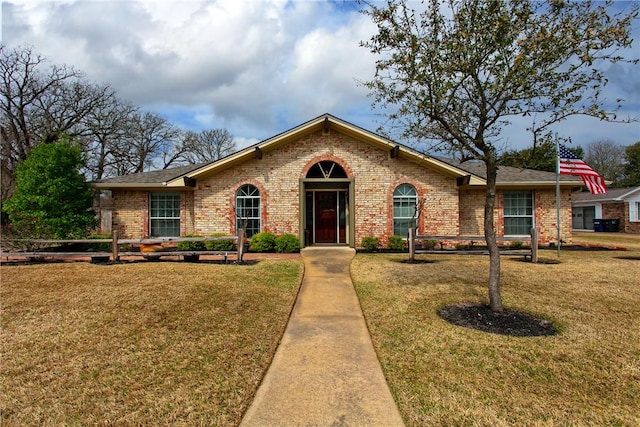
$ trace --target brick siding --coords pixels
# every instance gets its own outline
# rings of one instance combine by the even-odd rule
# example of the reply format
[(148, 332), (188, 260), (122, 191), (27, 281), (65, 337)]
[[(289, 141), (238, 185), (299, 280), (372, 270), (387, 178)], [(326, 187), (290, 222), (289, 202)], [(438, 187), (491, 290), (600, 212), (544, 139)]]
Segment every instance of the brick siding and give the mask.
[[(262, 159), (255, 158), (197, 180), (196, 189), (182, 192), (181, 232), (202, 234), (223, 233), (235, 233), (234, 207), (236, 190), (244, 184), (252, 184), (259, 189), (261, 196), (261, 229), (277, 234), (290, 233), (300, 236), (300, 181), (314, 164), (322, 160), (334, 161), (342, 167), (355, 186), (350, 214), (355, 216), (355, 245), (359, 246), (363, 236), (379, 236), (384, 244), (393, 232), (393, 191), (399, 184), (408, 183), (416, 188), (419, 198), (425, 201), (418, 223), (418, 233), (423, 234), (455, 235), (460, 234), (482, 234), (483, 222), (484, 190), (458, 190), (455, 178), (428, 169), (402, 157), (391, 158), (389, 151), (377, 148), (370, 144), (331, 130), (327, 133), (320, 131), (308, 134), (271, 151), (265, 151)], [(148, 193), (143, 191), (128, 191), (114, 190), (114, 229), (127, 237), (146, 237), (148, 233)], [(555, 237), (555, 190), (537, 190), (536, 195), (536, 225), (541, 228), (541, 241), (553, 241)], [(569, 192), (563, 192), (563, 236), (570, 236), (571, 225)], [(502, 223), (501, 192), (496, 203), (496, 222)]]

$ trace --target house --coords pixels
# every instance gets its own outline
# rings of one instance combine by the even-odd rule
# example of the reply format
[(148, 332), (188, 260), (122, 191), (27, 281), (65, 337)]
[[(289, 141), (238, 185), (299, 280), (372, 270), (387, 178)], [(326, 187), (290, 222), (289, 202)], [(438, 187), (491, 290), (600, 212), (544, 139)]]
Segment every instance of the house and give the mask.
[[(329, 244), (357, 247), (365, 236), (378, 236), (384, 244), (390, 235), (406, 236), (417, 207), (421, 207), (416, 225), (419, 234), (446, 235), (481, 235), (483, 231), (483, 214), (486, 183), (484, 165), (478, 162), (457, 162), (427, 155), (363, 129), (329, 114), (325, 114), (212, 163), (128, 175), (93, 182), (94, 188), (111, 191), (113, 198), (112, 227), (121, 237), (134, 238), (173, 236), (189, 234), (235, 233), (244, 219), (249, 236), (261, 231), (269, 231), (275, 234), (292, 233), (300, 237), (301, 246)], [(528, 235), (532, 226), (538, 227), (541, 244), (556, 241), (556, 174), (501, 166), (498, 174), (495, 218), (498, 235)], [(571, 192), (583, 186), (579, 178), (561, 175), (561, 235), (564, 240), (571, 241)]]
[(608, 189), (605, 194), (591, 194), (587, 192), (575, 193), (572, 197), (572, 224), (574, 229), (579, 230), (612, 231), (617, 231), (631, 233), (640, 233), (640, 186), (636, 187)]

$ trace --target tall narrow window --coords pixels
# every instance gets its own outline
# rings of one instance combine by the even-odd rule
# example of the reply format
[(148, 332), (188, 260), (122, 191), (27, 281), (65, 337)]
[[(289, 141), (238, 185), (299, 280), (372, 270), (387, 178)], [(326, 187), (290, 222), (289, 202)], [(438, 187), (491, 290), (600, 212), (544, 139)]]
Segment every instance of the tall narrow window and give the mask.
[(150, 194), (150, 207), (149, 211), (150, 221), (150, 236), (155, 237), (175, 237), (180, 235), (180, 193), (158, 192)]
[(529, 235), (530, 231), (534, 224), (533, 211), (533, 195), (532, 191), (504, 191), (504, 235)]
[(239, 188), (236, 194), (236, 229), (240, 229), (243, 222), (246, 222), (246, 236), (250, 237), (260, 232), (261, 222), (260, 217), (261, 217), (260, 194), (259, 190), (253, 185), (247, 184)]
[(394, 235), (402, 236), (404, 238), (408, 237), (409, 229), (411, 226), (415, 227), (415, 221), (417, 201), (417, 192), (415, 188), (409, 184), (400, 184), (394, 191), (393, 198), (393, 209)]

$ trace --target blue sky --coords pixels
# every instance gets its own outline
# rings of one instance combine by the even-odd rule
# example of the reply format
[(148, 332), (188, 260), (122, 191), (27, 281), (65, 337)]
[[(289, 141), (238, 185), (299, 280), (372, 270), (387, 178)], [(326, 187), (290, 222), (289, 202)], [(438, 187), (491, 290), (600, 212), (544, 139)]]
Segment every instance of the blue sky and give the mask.
[[(373, 111), (365, 88), (357, 83), (373, 77), (375, 58), (359, 42), (370, 38), (377, 28), (357, 10), (361, 6), (353, 1), (233, 0), (203, 1), (189, 0), (122, 1), (110, 0), (75, 1), (6, 0), (2, 2), (2, 43), (8, 46), (31, 46), (53, 63), (70, 65), (84, 72), (90, 81), (111, 85), (121, 97), (144, 109), (161, 114), (180, 127), (195, 130), (225, 127), (233, 134), (240, 147), (263, 140), (327, 112), (374, 132), (383, 121), (379, 111)], [(577, 117), (556, 126), (554, 130), (562, 136), (571, 137), (573, 144), (585, 146), (592, 142), (607, 139), (626, 146), (640, 140), (640, 124), (607, 124), (591, 118)], [(621, 95), (628, 101), (624, 113), (640, 117), (640, 66), (618, 65), (606, 70), (610, 81), (608, 96), (612, 99)], [(517, 122), (503, 132), (500, 144), (504, 147), (523, 149), (532, 141), (524, 122)], [(629, 56), (640, 57), (640, 40), (635, 40)], [(640, 22), (633, 31), (640, 39)], [(625, 8), (630, 2), (617, 2), (616, 6)]]

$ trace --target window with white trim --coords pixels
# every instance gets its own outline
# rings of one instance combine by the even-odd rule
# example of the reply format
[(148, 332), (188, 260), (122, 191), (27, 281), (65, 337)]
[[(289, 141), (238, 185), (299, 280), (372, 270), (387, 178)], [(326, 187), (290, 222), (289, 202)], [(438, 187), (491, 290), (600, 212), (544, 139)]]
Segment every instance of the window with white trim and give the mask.
[(246, 236), (250, 237), (260, 232), (261, 224), (261, 209), (260, 192), (254, 185), (247, 184), (240, 187), (236, 194), (236, 231), (242, 227), (242, 223), (246, 221)]
[(533, 191), (504, 191), (504, 232), (505, 236), (512, 235), (518, 236), (523, 235), (529, 235), (534, 224), (533, 199)]
[(180, 193), (166, 192), (150, 193), (149, 213), (150, 229), (150, 236), (155, 237), (175, 237), (180, 236)]
[(394, 235), (402, 236), (404, 238), (408, 238), (409, 227), (414, 226), (415, 228), (415, 220), (417, 201), (417, 191), (412, 185), (405, 183), (396, 187), (393, 194), (393, 213)]

